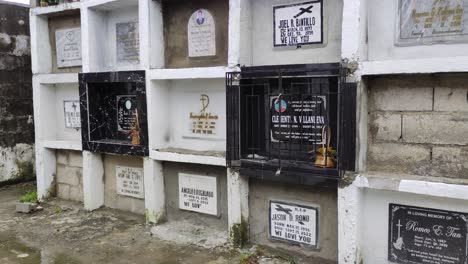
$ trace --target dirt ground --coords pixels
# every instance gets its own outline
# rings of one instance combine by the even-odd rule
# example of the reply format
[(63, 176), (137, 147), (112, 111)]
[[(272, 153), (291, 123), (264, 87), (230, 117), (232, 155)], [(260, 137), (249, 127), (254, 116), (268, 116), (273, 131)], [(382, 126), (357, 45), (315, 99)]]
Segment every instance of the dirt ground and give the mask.
[(15, 213), (15, 204), (27, 190), (32, 190), (36, 187), (31, 183), (27, 183), (0, 188), (0, 264), (54, 264), (97, 263), (146, 263), (169, 264), (175, 263), (186, 264), (213, 264), (236, 263), (246, 264), (265, 263), (296, 263), (291, 259), (285, 258), (251, 257), (258, 253), (258, 249), (238, 250), (225, 246), (210, 248), (193, 246), (188, 243), (175, 243), (164, 241), (152, 235), (150, 231), (150, 227), (146, 226), (144, 217), (111, 209), (101, 209), (91, 212), (84, 211), (80, 204), (54, 199), (42, 205), (44, 209), (30, 214)]

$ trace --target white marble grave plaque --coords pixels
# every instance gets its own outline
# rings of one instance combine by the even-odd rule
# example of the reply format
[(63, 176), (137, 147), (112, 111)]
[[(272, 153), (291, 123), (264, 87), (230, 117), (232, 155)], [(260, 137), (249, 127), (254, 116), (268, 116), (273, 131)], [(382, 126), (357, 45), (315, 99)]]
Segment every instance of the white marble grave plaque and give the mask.
[(318, 209), (313, 207), (281, 202), (270, 201), (270, 213), (269, 217), (270, 235), (272, 239), (280, 240), (295, 244), (301, 244), (312, 247), (316, 247), (318, 240)]
[(215, 21), (213, 17), (209, 11), (205, 9), (200, 9), (193, 13), (189, 20), (187, 28), (188, 36), (188, 51), (189, 57), (193, 57), (216, 56), (216, 42)]
[(414, 45), (440, 43), (448, 43), (453, 42), (468, 41), (468, 9), (468, 1), (464, 0), (399, 0), (399, 12), (397, 30), (397, 45)]
[(65, 127), (68, 128), (73, 128), (77, 129), (81, 128), (80, 109), (80, 102), (78, 101), (64, 101), (64, 107)]
[(218, 138), (217, 131), (217, 124), (219, 121), (219, 115), (210, 111), (209, 109), (210, 101), (210, 97), (206, 94), (201, 94), (199, 99), (200, 105), (198, 108), (194, 106), (193, 108), (195, 111), (190, 112), (189, 116), (189, 125), (188, 132), (186, 137), (191, 138)]
[(82, 64), (81, 38), (81, 32), (80, 28), (70, 28), (68, 29), (62, 29), (55, 32), (56, 45), (57, 63), (57, 67), (60, 68), (64, 67), (81, 66)]
[(144, 197), (144, 188), (143, 169), (141, 168), (130, 167), (116, 166), (116, 182), (117, 194), (121, 195), (126, 196), (143, 199)]
[(125, 23), (116, 23), (116, 38), (117, 43), (116, 47), (117, 53), (117, 62), (119, 63), (124, 62), (139, 63), (139, 33), (138, 22), (129, 22)]
[(296, 46), (323, 43), (323, 5), (322, 0), (318, 1), (316, 1), (280, 6), (276, 6), (273, 8), (274, 18), (273, 33), (274, 31), (274, 47), (285, 46)]
[(183, 173), (179, 173), (179, 208), (185, 210), (214, 215), (218, 215), (217, 204), (217, 182), (216, 177), (195, 175), (187, 174)]

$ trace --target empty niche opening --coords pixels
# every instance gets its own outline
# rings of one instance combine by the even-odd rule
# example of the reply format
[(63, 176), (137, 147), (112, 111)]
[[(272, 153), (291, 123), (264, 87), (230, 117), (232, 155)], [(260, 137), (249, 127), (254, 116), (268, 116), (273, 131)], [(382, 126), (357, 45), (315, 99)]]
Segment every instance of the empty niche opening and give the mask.
[(90, 8), (88, 20), (89, 26), (89, 47), (91, 56), (89, 64), (90, 71), (135, 70), (139, 68), (140, 60), (140, 37), (139, 26), (138, 1), (117, 1), (112, 3), (97, 6)]

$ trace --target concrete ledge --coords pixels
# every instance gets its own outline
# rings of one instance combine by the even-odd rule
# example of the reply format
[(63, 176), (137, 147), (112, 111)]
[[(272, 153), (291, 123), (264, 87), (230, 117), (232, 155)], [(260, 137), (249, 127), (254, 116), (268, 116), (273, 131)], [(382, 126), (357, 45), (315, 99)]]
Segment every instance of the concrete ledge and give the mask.
[(375, 61), (365, 61), (360, 64), (361, 75), (374, 75), (397, 74), (415, 74), (453, 72), (468, 72), (468, 56), (460, 56), (458, 57), (432, 58), (426, 59), (397, 60)]
[(226, 161), (224, 157), (207, 156), (203, 155), (185, 154), (178, 153), (172, 152), (165, 152), (153, 150), (150, 150), (150, 158), (156, 160), (161, 161), (165, 161), (185, 163), (189, 163), (207, 165), (219, 166), (226, 167)]
[(39, 7), (31, 8), (30, 10), (30, 14), (33, 15), (49, 15), (66, 11), (80, 9), (81, 5), (81, 2), (74, 2), (72, 3), (68, 3), (43, 7)]
[(82, 143), (79, 141), (56, 141), (52, 140), (50, 141), (43, 141), (41, 144), (43, 147), (51, 149), (71, 150), (83, 151), (82, 150)]
[[(373, 189), (394, 191), (439, 197), (455, 199), (468, 200), (468, 181), (464, 180), (444, 179), (450, 182), (436, 182), (434, 177), (423, 177), (419, 176), (394, 174), (382, 172), (376, 177), (376, 173), (368, 174), (362, 174), (358, 175), (353, 183), (353, 185), (359, 188), (364, 188)], [(435, 179), (442, 180), (439, 177)]]
[(40, 84), (59, 84), (74, 83), (78, 83), (78, 74), (76, 73), (64, 73), (62, 74), (35, 74), (33, 78)]
[(88, 8), (95, 8), (99, 10), (107, 11), (115, 9), (129, 7), (134, 6), (138, 6), (138, 0), (84, 0), (86, 1), (81, 0), (83, 1), (83, 6), (87, 7)]
[(152, 80), (159, 80), (182, 79), (200, 79), (221, 78), (225, 78), (225, 74), (229, 71), (227, 67), (222, 66), (220, 67), (205, 67), (193, 68), (171, 69), (155, 69), (147, 71), (147, 79)]

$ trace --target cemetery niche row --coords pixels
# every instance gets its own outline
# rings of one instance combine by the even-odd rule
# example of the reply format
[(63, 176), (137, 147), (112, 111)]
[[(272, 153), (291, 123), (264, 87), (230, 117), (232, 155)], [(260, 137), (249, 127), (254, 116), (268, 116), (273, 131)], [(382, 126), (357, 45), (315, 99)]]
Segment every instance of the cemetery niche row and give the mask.
[(131, 71), (129, 72), (85, 73), (79, 75), (80, 103), (81, 107), (82, 137), (83, 150), (95, 152), (111, 153), (138, 156), (148, 156), (148, 136), (147, 117), (146, 96), (145, 71)]
[(227, 143), (228, 147), (227, 158), (229, 166), (240, 166), (241, 174), (261, 179), (310, 185), (336, 186), (345, 170), (354, 170), (356, 124), (355, 120), (356, 102), (356, 84), (345, 83), (345, 69), (337, 64), (326, 64), (247, 67), (241, 68), (241, 72), (227, 73), (227, 81), (228, 136)]

